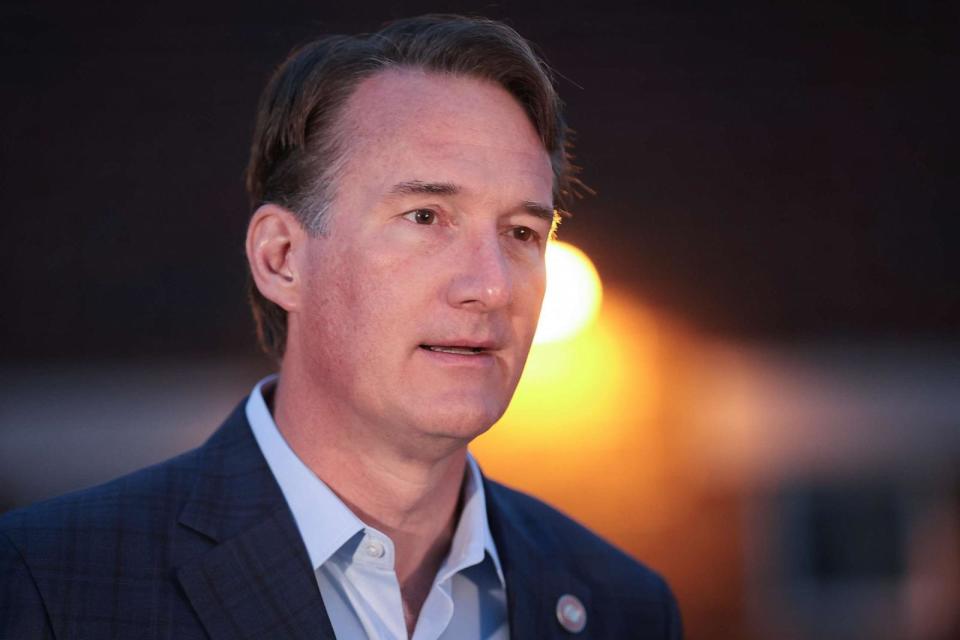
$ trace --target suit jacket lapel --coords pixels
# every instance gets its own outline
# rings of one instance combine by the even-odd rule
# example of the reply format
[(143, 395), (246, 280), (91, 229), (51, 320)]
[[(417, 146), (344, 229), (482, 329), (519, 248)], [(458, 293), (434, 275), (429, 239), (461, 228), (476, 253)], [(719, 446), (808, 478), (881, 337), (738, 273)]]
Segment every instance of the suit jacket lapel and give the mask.
[[(180, 516), (180, 524), (213, 543), (213, 548), (176, 569), (179, 582), (211, 638), (218, 640), (259, 637), (314, 638), (334, 640), (334, 633), (297, 527), (275, 480), (251, 433), (242, 403), (200, 450), (198, 481)], [(518, 506), (507, 489), (484, 479), (489, 524), (502, 562), (507, 588), (510, 635), (517, 638), (570, 638), (557, 622), (556, 605), (561, 594), (576, 595), (591, 613), (590, 590), (572, 575), (558, 556), (565, 550), (554, 548), (545, 532), (538, 530), (529, 513)], [(590, 622), (581, 637), (590, 637)]]
[(202, 448), (199, 477), (190, 499), (181, 513), (180, 524), (216, 543), (211, 550), (178, 568), (177, 576), (185, 593), (211, 637), (215, 639), (265, 637), (304, 638), (334, 638), (334, 634), (301, 538), (281, 492), (252, 435), (242, 403)]
[(565, 568), (569, 565), (560, 556), (566, 550), (556, 548), (547, 533), (537, 529), (533, 514), (521, 510), (508, 495), (509, 490), (484, 478), (484, 484), (489, 524), (503, 568), (506, 583), (510, 636), (516, 638), (571, 638), (570, 634), (562, 628), (558, 621), (556, 609), (559, 598), (565, 594), (575, 595), (584, 605), (588, 615), (588, 624), (580, 638), (589, 638), (591, 629), (589, 618), (592, 607), (590, 589)]

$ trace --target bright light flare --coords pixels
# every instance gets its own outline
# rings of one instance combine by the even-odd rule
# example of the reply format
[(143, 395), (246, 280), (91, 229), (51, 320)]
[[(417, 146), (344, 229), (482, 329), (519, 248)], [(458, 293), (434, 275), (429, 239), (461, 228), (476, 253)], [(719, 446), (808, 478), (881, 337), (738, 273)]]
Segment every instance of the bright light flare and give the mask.
[(534, 343), (543, 343), (564, 340), (575, 335), (590, 325), (595, 319), (599, 311), (602, 295), (602, 286), (597, 270), (588, 256), (578, 248), (565, 242), (551, 241), (546, 248), (546, 267), (547, 283), (545, 295)]

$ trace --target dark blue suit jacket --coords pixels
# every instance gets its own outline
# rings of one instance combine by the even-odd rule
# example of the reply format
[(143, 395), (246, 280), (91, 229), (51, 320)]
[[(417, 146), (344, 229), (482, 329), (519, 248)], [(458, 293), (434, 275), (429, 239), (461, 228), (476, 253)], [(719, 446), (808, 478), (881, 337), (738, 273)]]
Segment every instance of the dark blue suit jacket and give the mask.
[[(166, 462), (105, 484), (6, 514), (0, 520), (0, 638), (210, 638), (222, 640), (244, 638), (334, 638), (309, 559), (289, 509), (253, 437), (241, 404), (205, 445)], [(676, 602), (662, 579), (590, 532), (539, 501), (485, 479), (488, 518), (506, 576), (511, 636), (516, 639), (569, 637), (557, 620), (555, 609), (559, 596), (572, 593), (585, 604), (588, 617), (582, 638), (679, 638), (681, 633)]]

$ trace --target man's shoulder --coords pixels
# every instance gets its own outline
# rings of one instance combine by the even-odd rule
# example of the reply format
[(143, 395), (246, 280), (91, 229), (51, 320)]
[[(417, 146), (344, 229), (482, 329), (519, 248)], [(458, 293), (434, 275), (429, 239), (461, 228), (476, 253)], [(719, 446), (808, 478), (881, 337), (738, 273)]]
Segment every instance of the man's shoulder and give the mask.
[(102, 547), (109, 536), (118, 535), (125, 544), (124, 535), (146, 538), (153, 537), (155, 546), (164, 542), (164, 530), (172, 527), (181, 511), (190, 499), (198, 479), (203, 475), (214, 475), (223, 480), (229, 479), (229, 461), (239, 448), (252, 449), (247, 443), (252, 437), (244, 435), (246, 427), (241, 404), (206, 442), (198, 447), (164, 461), (132, 472), (96, 486), (78, 490), (11, 511), (0, 516), (0, 535), (7, 537), (16, 545), (28, 545), (32, 549), (60, 545), (70, 536), (99, 535), (101, 540), (95, 547)]
[(136, 634), (156, 623), (156, 611), (164, 607), (171, 620), (191, 620), (187, 605), (176, 596), (172, 569), (210, 549), (210, 542), (201, 536), (189, 535), (180, 525), (180, 515), (191, 499), (203, 453), (201, 448), (102, 484), (11, 511), (0, 517), (0, 576), (0, 637), (51, 637), (55, 634), (73, 637), (116, 637)]
[[(184, 596), (181, 571), (193, 571), (194, 585), (200, 564), (218, 544), (241, 535), (257, 524), (276, 522), (272, 518), (285, 503), (248, 427), (241, 405), (201, 447), (95, 487), (74, 492), (7, 513), (0, 518), (0, 620), (0, 637), (48, 637), (54, 632), (65, 637), (121, 637), (148, 634), (154, 629), (175, 630), (175, 637), (196, 637), (200, 628), (192, 602)], [(156, 611), (165, 612), (158, 620)]]
[(0, 516), (0, 533), (22, 553), (40, 554), (48, 558), (66, 550), (65, 540), (71, 540), (71, 547), (94, 542), (92, 549), (102, 547), (106, 538), (126, 532), (139, 536), (162, 536), (189, 496), (196, 476), (201, 450), (195, 449), (163, 462), (128, 474), (99, 485), (75, 491), (14, 510)]
[(489, 500), (498, 511), (497, 517), (509, 519), (511, 529), (523, 535), (537, 553), (567, 568), (583, 579), (595, 578), (603, 582), (604, 590), (630, 589), (643, 594), (671, 597), (665, 581), (658, 573), (635, 559), (574, 519), (547, 503), (530, 495), (491, 480), (487, 480), (487, 489), (490, 495)]

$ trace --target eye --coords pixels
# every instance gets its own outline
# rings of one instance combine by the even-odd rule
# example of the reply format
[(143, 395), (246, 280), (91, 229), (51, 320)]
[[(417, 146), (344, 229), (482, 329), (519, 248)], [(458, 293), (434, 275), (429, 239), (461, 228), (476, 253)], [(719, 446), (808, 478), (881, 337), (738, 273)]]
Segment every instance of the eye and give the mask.
[(420, 225), (434, 225), (437, 221), (437, 213), (429, 209), (418, 209), (409, 212), (403, 215), (404, 218)]
[(537, 233), (528, 227), (520, 226), (512, 229), (511, 234), (515, 239), (524, 242), (529, 242), (537, 238)]

